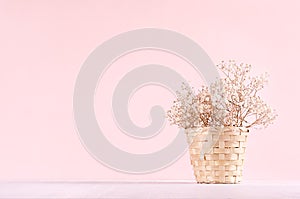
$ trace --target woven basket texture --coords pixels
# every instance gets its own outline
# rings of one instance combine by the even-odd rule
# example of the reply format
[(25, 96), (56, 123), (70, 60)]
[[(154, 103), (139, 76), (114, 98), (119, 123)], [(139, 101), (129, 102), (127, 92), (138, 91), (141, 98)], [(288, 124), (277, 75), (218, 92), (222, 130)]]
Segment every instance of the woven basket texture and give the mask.
[[(236, 127), (232, 127), (214, 128), (207, 127), (205, 128), (194, 128), (185, 130), (187, 136), (187, 140), (189, 144), (189, 150), (191, 163), (193, 167), (196, 180), (199, 183), (210, 183), (212, 184), (219, 183), (225, 184), (230, 183), (239, 183), (242, 177), (242, 173), (245, 155), (246, 144), (248, 133), (248, 129)], [(201, 156), (201, 151), (208, 142), (212, 143), (206, 153)]]

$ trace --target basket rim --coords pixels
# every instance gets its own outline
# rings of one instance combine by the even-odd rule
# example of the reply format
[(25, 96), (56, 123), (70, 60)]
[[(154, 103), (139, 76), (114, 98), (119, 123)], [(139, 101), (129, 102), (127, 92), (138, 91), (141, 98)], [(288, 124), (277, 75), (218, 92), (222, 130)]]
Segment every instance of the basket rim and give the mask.
[(217, 127), (211, 126), (207, 126), (209, 127), (197, 127), (185, 128), (184, 130), (186, 131), (193, 130), (195, 131), (199, 129), (200, 130), (211, 129), (218, 130), (222, 129), (223, 130), (229, 129), (227, 130), (237, 129), (242, 132), (248, 132), (246, 133), (250, 132), (250, 129), (245, 127), (241, 127), (229, 126), (219, 127), (218, 125)]

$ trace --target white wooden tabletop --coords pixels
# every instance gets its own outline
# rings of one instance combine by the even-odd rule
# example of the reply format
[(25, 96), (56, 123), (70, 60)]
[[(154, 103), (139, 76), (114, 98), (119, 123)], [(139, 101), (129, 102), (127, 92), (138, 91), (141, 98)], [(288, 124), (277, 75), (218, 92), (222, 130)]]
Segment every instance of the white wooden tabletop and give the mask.
[(26, 198), (34, 199), (38, 198), (41, 199), (45, 198), (50, 199), (54, 198), (57, 199), (77, 199), (82, 198), (86, 199), (93, 198), (140, 198), (200, 198), (236, 198), (240, 199), (255, 198), (261, 198), (266, 199), (270, 198), (274, 199), (289, 198), (300, 198), (300, 181), (294, 182), (245, 182), (241, 184), (197, 184), (193, 182), (167, 182), (162, 181), (158, 182), (0, 182), (0, 198), (11, 199), (22, 199)]

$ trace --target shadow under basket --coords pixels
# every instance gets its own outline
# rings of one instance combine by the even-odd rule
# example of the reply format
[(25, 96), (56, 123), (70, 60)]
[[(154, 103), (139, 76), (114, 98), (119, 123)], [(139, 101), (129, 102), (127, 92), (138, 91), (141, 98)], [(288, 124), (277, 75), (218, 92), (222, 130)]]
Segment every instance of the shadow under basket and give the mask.
[[(190, 159), (194, 170), (194, 173), (197, 183), (216, 184), (233, 184), (238, 183), (241, 181), (247, 138), (249, 130), (244, 128), (236, 127), (228, 127), (220, 128), (207, 127), (203, 128), (195, 128), (185, 129), (189, 146)], [(201, 150), (205, 150), (205, 147), (209, 149), (203, 154), (201, 159)], [(211, 143), (208, 148), (208, 142)]]

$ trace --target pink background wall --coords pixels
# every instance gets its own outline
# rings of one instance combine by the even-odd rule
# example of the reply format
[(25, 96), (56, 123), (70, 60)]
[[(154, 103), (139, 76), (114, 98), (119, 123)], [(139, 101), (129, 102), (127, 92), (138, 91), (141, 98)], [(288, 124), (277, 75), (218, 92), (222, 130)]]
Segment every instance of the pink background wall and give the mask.
[[(257, 74), (268, 70), (271, 78), (264, 96), (269, 103), (278, 110), (279, 116), (275, 124), (262, 131), (252, 132), (248, 144), (244, 178), (248, 180), (253, 179), (278, 180), (295, 180), (300, 178), (299, 142), (300, 136), (298, 125), (299, 111), (299, 68), (298, 63), (300, 40), (299, 16), (300, 4), (298, 0), (276, 1), (180, 1), (162, 0), (140, 1), (136, 0), (118, 1), (16, 1), (0, 1), (0, 116), (0, 180), (135, 180), (171, 180), (176, 179), (189, 180), (194, 178), (187, 154), (171, 166), (158, 172), (144, 175), (130, 175), (116, 172), (101, 165), (87, 153), (81, 144), (75, 129), (72, 110), (72, 97), (75, 80), (82, 64), (92, 50), (106, 40), (117, 34), (139, 28), (150, 27), (170, 29), (181, 33), (193, 39), (203, 47), (215, 63), (225, 60), (231, 59), (252, 64)], [(107, 107), (114, 87), (119, 79), (129, 70), (141, 64), (154, 63), (168, 65), (180, 72), (197, 87), (201, 82), (190, 66), (168, 53), (141, 51), (124, 57), (111, 66), (102, 80), (104, 93), (96, 92), (96, 112), (102, 108)], [(107, 135), (108, 139), (117, 146), (130, 152), (149, 153), (165, 146), (176, 136), (176, 127), (166, 127), (160, 135), (152, 139), (141, 142), (125, 136), (116, 128), (111, 117), (104, 117), (103, 128), (110, 131)], [(169, 92), (159, 87), (149, 86), (136, 93), (130, 104), (130, 113), (134, 121), (141, 126), (149, 124), (148, 115), (150, 108), (157, 103), (167, 108), (174, 97)], [(164, 96), (164, 100), (150, 99), (154, 95)], [(103, 110), (111, 115), (110, 108)]]

